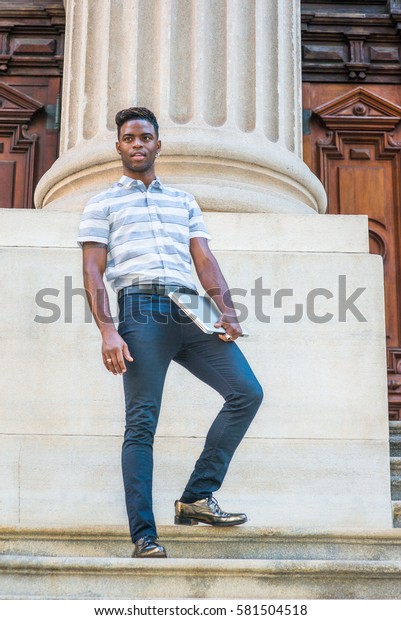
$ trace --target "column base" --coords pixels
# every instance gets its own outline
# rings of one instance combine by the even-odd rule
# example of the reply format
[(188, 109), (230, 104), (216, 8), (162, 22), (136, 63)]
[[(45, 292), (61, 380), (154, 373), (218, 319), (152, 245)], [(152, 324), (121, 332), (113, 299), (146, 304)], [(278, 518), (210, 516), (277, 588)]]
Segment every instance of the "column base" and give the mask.
[[(216, 146), (213, 150), (210, 145), (211, 136), (206, 131), (192, 132), (175, 133), (167, 131), (166, 146), (162, 146), (161, 156), (157, 163), (157, 174), (165, 184), (180, 188), (194, 194), (204, 211), (282, 213), (324, 213), (326, 206), (326, 196), (322, 185), (300, 159), (279, 145), (271, 143), (259, 149), (257, 136), (248, 137), (246, 141), (236, 145), (225, 133), (216, 132)], [(61, 211), (82, 211), (89, 198), (106, 189), (121, 177), (121, 161), (115, 152), (115, 135), (110, 133), (96, 140), (85, 142), (63, 154), (39, 182), (35, 194), (35, 207)]]

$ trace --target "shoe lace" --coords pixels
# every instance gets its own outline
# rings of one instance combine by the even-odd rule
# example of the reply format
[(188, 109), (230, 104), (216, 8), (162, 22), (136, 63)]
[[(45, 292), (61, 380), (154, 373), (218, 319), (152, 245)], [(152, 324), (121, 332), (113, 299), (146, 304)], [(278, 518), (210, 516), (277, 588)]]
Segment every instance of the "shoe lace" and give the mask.
[(225, 516), (229, 516), (227, 512), (226, 514), (220, 507), (216, 499), (212, 496), (207, 500), (209, 505), (212, 509), (214, 513), (219, 515), (220, 516), (224, 517)]
[(143, 539), (144, 543), (155, 542), (156, 542), (156, 538), (153, 536), (147, 535), (143, 537)]

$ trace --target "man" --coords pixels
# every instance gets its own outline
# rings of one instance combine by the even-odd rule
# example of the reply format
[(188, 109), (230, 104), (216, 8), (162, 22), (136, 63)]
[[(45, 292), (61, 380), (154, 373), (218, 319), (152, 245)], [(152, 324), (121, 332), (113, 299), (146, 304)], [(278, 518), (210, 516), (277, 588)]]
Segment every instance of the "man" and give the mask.
[[(246, 514), (224, 513), (212, 494), (221, 486), (233, 454), (258, 410), (263, 397), (262, 389), (235, 341), (242, 334), (226, 282), (208, 244), (209, 235), (204, 224), (201, 211), (193, 196), (180, 190), (164, 186), (155, 175), (155, 159), (160, 153), (161, 143), (158, 137), (158, 123), (153, 113), (145, 108), (130, 108), (115, 115), (118, 132), (116, 147), (122, 161), (123, 175), (118, 183), (90, 200), (81, 218), (78, 241), (83, 248), (83, 265), (84, 283), (91, 309), (102, 336), (102, 357), (106, 369), (115, 375), (123, 375), (126, 411), (126, 427), (122, 452), (122, 465), (128, 517), (134, 548), (133, 557), (166, 557), (165, 549), (159, 544), (152, 506), (153, 444), (158, 418), (164, 381), (169, 364), (173, 360), (218, 391), (226, 401), (207, 434), (205, 445), (181, 498), (175, 502), (175, 524), (239, 525), (247, 520)], [(197, 293), (191, 274), (191, 256), (202, 286), (217, 304), (222, 313), (218, 325), (224, 328), (225, 334), (204, 334), (170, 299), (167, 294), (172, 291)], [(104, 273), (118, 295), (120, 309), (118, 331), (113, 324), (103, 280)]]

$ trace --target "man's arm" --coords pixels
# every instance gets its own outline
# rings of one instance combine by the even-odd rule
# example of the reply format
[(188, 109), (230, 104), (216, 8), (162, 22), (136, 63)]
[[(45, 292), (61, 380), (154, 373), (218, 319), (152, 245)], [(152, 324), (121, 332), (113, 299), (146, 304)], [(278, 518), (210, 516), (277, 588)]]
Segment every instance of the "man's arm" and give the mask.
[[(84, 285), (89, 305), (102, 337), (102, 352), (103, 362), (107, 370), (116, 375), (121, 374), (126, 371), (124, 358), (130, 361), (133, 361), (125, 341), (121, 338), (116, 329), (110, 312), (109, 301), (103, 278), (106, 266), (107, 254), (107, 247), (105, 244), (90, 242), (83, 242), (83, 273)], [(107, 362), (108, 358), (113, 361)]]
[[(207, 293), (215, 302), (223, 314), (216, 326), (222, 326), (231, 337), (234, 340), (243, 334), (240, 326), (227, 284), (216, 259), (210, 250), (207, 239), (203, 237), (195, 237), (190, 240), (190, 250), (197, 274), (202, 285)], [(220, 334), (219, 338), (227, 342), (224, 334)]]

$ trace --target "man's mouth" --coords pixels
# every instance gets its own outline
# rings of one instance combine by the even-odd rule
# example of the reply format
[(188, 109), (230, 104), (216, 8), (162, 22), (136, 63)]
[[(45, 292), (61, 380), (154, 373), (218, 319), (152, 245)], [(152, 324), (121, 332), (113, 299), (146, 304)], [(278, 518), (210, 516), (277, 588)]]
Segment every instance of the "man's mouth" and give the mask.
[(145, 158), (146, 156), (146, 154), (144, 153), (138, 152), (136, 153), (135, 153), (131, 156), (133, 159), (140, 160)]

